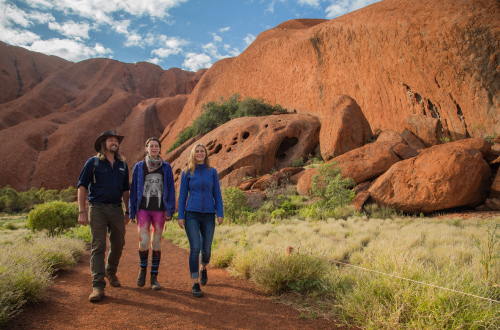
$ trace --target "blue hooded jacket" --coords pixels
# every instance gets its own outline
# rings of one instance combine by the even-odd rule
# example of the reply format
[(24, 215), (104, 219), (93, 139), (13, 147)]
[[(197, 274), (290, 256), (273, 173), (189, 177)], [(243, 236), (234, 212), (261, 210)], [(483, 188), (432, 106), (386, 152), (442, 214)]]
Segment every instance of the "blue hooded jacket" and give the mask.
[(197, 164), (193, 175), (188, 171), (187, 173), (183, 171), (181, 177), (178, 208), (178, 219), (185, 219), (185, 211), (190, 211), (204, 213), (217, 213), (217, 217), (223, 217), (223, 202), (219, 182), (218, 174), (215, 168), (208, 168), (203, 164)]
[[(140, 206), (143, 195), (144, 183), (144, 172), (145, 160), (137, 163), (134, 167), (130, 192), (129, 206), (130, 218), (132, 219), (136, 218), (136, 214)], [(162, 165), (164, 186), (163, 187), (164, 194), (163, 195), (163, 206), (167, 212), (167, 216), (172, 216), (175, 210), (175, 188), (172, 170), (170, 164), (163, 161)]]

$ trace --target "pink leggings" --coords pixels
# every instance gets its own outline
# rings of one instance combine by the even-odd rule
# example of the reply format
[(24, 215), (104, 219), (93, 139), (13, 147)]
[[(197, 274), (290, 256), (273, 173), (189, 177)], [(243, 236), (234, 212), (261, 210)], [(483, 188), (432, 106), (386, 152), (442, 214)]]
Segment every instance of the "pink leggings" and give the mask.
[[(137, 213), (137, 222), (139, 238), (139, 250), (144, 251), (148, 250), (151, 244), (152, 250), (160, 250), (160, 241), (166, 219), (166, 211), (148, 211), (139, 209)], [(150, 232), (150, 228), (152, 224), (153, 233), (151, 238)]]

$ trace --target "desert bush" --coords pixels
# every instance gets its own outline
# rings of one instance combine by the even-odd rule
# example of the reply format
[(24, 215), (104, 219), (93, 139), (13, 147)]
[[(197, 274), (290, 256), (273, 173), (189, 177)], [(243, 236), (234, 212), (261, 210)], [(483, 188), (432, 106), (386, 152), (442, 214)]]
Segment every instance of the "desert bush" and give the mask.
[(193, 121), (192, 125), (188, 127), (178, 136), (173, 144), (167, 149), (167, 153), (181, 145), (190, 138), (202, 133), (206, 134), (212, 130), (234, 118), (242, 117), (271, 115), (274, 111), (282, 112), (286, 112), (279, 104), (273, 105), (268, 104), (262, 99), (247, 98), (240, 102), (241, 96), (237, 93), (232, 95), (229, 99), (225, 101), (221, 98), (220, 102), (212, 101), (202, 104), (202, 114)]
[(77, 189), (71, 186), (66, 189), (61, 190), (59, 193), (59, 198), (61, 201), (69, 203), (74, 202), (76, 201), (77, 193)]
[(78, 211), (76, 203), (67, 203), (60, 201), (55, 201), (37, 205), (28, 215), (28, 227), (33, 231), (47, 230), (47, 235), (52, 237), (61, 235), (64, 231), (72, 227), (76, 226), (78, 218)]
[(64, 235), (69, 238), (75, 239), (79, 239), (85, 241), (86, 243), (90, 243), (92, 238), (91, 233), (90, 226), (84, 226), (80, 225), (69, 229)]
[(229, 187), (223, 189), (223, 196), (224, 210), (225, 216), (231, 221), (236, 223), (241, 220), (242, 213), (246, 210), (247, 206), (246, 199), (245, 195), (242, 190), (236, 187)]
[(303, 157), (301, 157), (297, 159), (292, 162), (292, 167), (303, 167), (305, 164)]

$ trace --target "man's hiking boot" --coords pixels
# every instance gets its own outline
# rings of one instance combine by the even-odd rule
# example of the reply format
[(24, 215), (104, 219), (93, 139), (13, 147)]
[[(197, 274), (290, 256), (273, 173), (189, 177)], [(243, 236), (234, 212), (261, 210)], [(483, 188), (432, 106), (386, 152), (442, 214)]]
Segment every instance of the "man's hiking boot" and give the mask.
[(155, 291), (157, 291), (161, 289), (161, 286), (159, 284), (157, 280), (157, 274), (151, 274), (151, 289)]
[(90, 294), (89, 299), (90, 302), (95, 302), (99, 301), (105, 296), (103, 288), (93, 288), (93, 292)]
[(137, 284), (139, 287), (143, 287), (145, 284), (146, 280), (147, 268), (141, 268), (137, 279)]
[(110, 285), (114, 287), (119, 287), (122, 285), (115, 274), (106, 274), (106, 278), (107, 278)]
[(203, 292), (201, 290), (200, 285), (199, 283), (195, 283), (192, 288), (192, 293), (194, 297), (201, 297), (203, 296)]
[(207, 269), (205, 268), (206, 269), (202, 269), (201, 272), (200, 283), (201, 285), (205, 285), (206, 284), (208, 280)]

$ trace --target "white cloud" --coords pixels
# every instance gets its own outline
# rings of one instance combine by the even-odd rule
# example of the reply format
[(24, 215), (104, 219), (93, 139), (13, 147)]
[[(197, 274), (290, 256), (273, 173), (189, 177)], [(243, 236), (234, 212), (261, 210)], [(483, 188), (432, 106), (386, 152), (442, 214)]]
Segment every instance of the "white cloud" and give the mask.
[(129, 20), (123, 20), (119, 21), (115, 21), (113, 25), (113, 28), (117, 33), (122, 34), (127, 34), (129, 33), (128, 29), (131, 23), (131, 21)]
[(219, 36), (214, 34), (213, 37), (214, 41), (217, 42), (222, 42), (223, 39)]
[[(369, 5), (381, 1), (379, 0), (342, 0), (340, 1), (331, 1), (331, 5), (328, 6), (325, 11), (327, 15), (326, 16), (327, 19), (332, 19), (341, 16), (345, 14), (359, 9)], [(306, 0), (298, 0), (301, 1), (308, 1)]]
[(251, 44), (256, 38), (256, 37), (251, 34), (247, 34), (247, 36), (243, 39), (245, 43), (247, 46)]
[(29, 31), (24, 30), (20, 30), (8, 29), (2, 27), (0, 30), (0, 40), (1, 40), (11, 45), (16, 46), (21, 46), (23, 47), (41, 39), (38, 35)]
[[(160, 58), (166, 58), (172, 55), (177, 55), (183, 51), (183, 47), (189, 43), (182, 39), (171, 37), (170, 38), (164, 35), (156, 36), (156, 38), (160, 40), (162, 41), (154, 44), (161, 44), (165, 47), (162, 47), (152, 50), (151, 54), (156, 56)], [(153, 36), (152, 39), (153, 41), (155, 39)]]
[(94, 57), (104, 57), (105, 55), (109, 55), (113, 53), (111, 49), (103, 47), (101, 44), (97, 43), (92, 47), (77, 41), (68, 39), (50, 39), (48, 40), (38, 40), (34, 42), (26, 48), (30, 50), (47, 54), (58, 56), (70, 61), (78, 61)]
[(319, 8), (320, 6), (320, 1), (318, 0), (299, 0), (296, 2), (300, 5), (305, 6), (310, 6), (314, 8)]
[(208, 55), (204, 54), (200, 54), (191, 52), (186, 54), (186, 58), (183, 63), (183, 67), (187, 70), (196, 72), (200, 69), (205, 68), (209, 68), (212, 66), (211, 59)]
[(135, 32), (132, 32), (127, 35), (126, 36), (126, 40), (124, 44), (124, 45), (128, 47), (135, 46), (141, 46), (143, 42), (143, 39), (141, 35)]
[(156, 57), (154, 58), (148, 59), (147, 61), (154, 64), (158, 65), (161, 61), (158, 57)]
[(225, 32), (229, 31), (230, 29), (230, 27), (223, 27), (225, 28), (220, 28), (218, 31), (222, 33)]
[(338, 17), (347, 13), (347, 9), (344, 7), (343, 7), (339, 5), (333, 4), (329, 6), (328, 6), (325, 11), (327, 15), (327, 19), (332, 19)]
[(62, 24), (55, 22), (49, 22), (48, 27), (52, 30), (56, 31), (67, 37), (71, 38), (80, 39), (88, 39), (89, 37), (88, 33), (90, 28), (89, 24), (85, 22), (81, 23), (77, 23), (71, 20)]
[(135, 0), (108, 0), (104, 1), (88, 0), (31, 0), (30, 5), (35, 7), (52, 10), (57, 10), (69, 14), (78, 15), (95, 21), (101, 24), (104, 23), (110, 24), (114, 21), (113, 14), (124, 13), (137, 17), (148, 16), (161, 19), (169, 17), (169, 10), (189, 0), (143, 0), (139, 1)]

